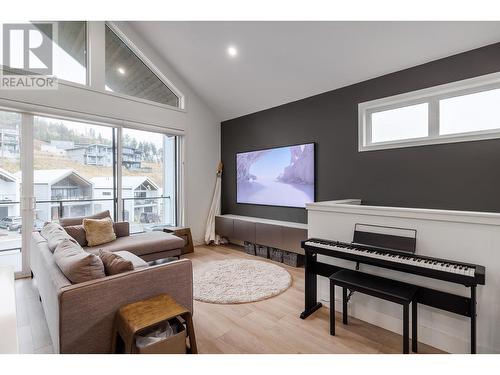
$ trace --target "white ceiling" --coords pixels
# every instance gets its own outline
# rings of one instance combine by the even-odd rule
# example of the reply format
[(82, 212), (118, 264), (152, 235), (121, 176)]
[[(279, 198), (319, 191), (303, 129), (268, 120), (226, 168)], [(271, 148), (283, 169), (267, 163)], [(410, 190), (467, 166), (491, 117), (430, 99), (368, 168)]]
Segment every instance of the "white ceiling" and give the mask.
[[(500, 41), (500, 22), (152, 22), (132, 22), (132, 27), (149, 43), (211, 107), (221, 120), (226, 120), (303, 98), (482, 46)], [(238, 47), (238, 56), (232, 60), (225, 51), (230, 44)]]

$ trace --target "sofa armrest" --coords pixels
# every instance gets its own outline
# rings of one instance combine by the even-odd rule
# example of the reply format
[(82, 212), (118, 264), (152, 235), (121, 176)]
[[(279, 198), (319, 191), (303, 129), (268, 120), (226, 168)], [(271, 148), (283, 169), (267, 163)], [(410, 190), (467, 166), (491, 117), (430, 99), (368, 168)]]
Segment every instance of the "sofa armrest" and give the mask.
[(113, 224), (113, 228), (117, 238), (120, 237), (125, 237), (130, 235), (130, 226), (129, 222), (114, 222)]
[(193, 311), (192, 265), (190, 260), (186, 259), (133, 271), (73, 285), (62, 289), (59, 296), (59, 302), (60, 318), (59, 323), (60, 353), (109, 353), (111, 349), (113, 326), (117, 310), (124, 305), (165, 293), (171, 296), (180, 304)]

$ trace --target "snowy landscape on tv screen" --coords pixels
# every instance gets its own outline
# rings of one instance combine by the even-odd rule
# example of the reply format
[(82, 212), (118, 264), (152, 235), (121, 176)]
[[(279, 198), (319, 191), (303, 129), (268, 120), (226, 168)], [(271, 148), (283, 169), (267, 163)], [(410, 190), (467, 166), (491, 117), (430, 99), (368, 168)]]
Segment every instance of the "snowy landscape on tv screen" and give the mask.
[(237, 202), (241, 203), (295, 207), (305, 207), (306, 203), (314, 202), (314, 144), (310, 143), (242, 153), (237, 153)]

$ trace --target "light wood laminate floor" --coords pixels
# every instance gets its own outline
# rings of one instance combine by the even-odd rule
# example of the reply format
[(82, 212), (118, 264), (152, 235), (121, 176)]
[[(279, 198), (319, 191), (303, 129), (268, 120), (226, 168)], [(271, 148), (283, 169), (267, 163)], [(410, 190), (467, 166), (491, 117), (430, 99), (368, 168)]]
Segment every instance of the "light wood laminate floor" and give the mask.
[[(343, 353), (400, 353), (402, 344), (400, 335), (353, 318), (350, 319), (348, 327), (341, 324), (341, 316), (337, 313), (337, 330), (335, 338), (329, 335), (328, 309), (324, 307), (305, 320), (300, 320), (299, 315), (303, 308), (304, 292), (304, 269), (284, 266), (293, 276), (293, 285), (281, 295), (266, 300), (253, 303), (233, 305), (220, 305), (204, 303), (195, 301), (194, 321), (199, 353)], [(21, 353), (51, 353), (53, 349), (36, 289), (31, 279), (16, 280), (18, 328)], [(192, 260), (194, 268), (209, 261), (236, 258), (256, 258), (243, 253), (239, 248), (232, 246), (197, 246), (194, 253), (183, 256)], [(419, 348), (420, 353), (441, 353), (436, 349), (420, 343)]]

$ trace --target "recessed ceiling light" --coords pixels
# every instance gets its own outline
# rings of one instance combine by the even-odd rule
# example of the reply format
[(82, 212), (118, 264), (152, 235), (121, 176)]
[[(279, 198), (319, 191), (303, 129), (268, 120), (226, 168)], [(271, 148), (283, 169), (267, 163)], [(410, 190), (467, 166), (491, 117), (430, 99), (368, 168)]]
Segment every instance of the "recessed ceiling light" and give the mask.
[(236, 57), (238, 53), (237, 49), (233, 46), (230, 46), (227, 48), (227, 52), (230, 57)]
[(125, 70), (124, 68), (120, 67), (116, 70), (121, 74), (124, 75), (126, 71)]

